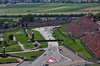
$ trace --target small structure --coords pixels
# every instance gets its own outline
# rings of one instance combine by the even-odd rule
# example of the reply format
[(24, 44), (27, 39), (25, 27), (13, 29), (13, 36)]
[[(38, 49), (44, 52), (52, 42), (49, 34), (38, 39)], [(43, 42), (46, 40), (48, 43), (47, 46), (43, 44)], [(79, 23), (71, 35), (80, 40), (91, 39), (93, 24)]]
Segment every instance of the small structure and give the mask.
[(3, 35), (0, 35), (0, 41), (1, 41), (5, 40), (3, 39)]

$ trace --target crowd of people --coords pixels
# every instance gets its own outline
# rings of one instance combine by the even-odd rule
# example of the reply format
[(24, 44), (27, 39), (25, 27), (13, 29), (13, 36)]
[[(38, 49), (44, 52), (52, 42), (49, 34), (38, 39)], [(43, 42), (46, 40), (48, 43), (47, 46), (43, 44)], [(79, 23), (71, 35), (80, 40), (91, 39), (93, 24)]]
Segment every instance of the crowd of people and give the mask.
[[(38, 26), (42, 26), (51, 25), (64, 24), (68, 22), (70, 22), (65, 20), (66, 19), (62, 20), (58, 20), (54, 19), (53, 20), (47, 21), (43, 21), (31, 22), (26, 22), (28, 27), (29, 27), (33, 26), (31, 27)], [(22, 26), (21, 23), (20, 26)]]
[(90, 50), (94, 53), (97, 58), (100, 58), (100, 31), (99, 33), (98, 28), (100, 28), (100, 25), (95, 22), (92, 21), (94, 20), (91, 20), (87, 15), (85, 16), (84, 16), (78, 19), (71, 21), (71, 24), (67, 27), (65, 29), (68, 34), (77, 38), (80, 38)]

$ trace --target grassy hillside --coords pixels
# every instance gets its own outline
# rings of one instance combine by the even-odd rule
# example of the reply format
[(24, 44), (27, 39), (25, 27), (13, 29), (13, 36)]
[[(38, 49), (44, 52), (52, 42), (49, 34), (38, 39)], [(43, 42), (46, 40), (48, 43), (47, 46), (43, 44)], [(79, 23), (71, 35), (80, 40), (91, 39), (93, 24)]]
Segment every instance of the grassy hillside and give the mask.
[[(61, 34), (56, 28), (55, 32), (54, 37), (57, 39), (58, 36), (58, 39), (59, 38), (64, 40), (64, 44), (68, 46), (74, 50), (81, 53), (85, 56), (90, 59), (94, 59), (92, 57), (81, 44), (80, 41), (81, 43), (80, 39), (76, 39), (73, 37), (72, 37), (75, 41), (77, 43), (73, 43), (75, 42), (69, 38), (63, 36), (62, 34), (66, 35), (67, 37), (68, 35), (64, 29), (66, 26), (69, 26), (67, 25), (65, 25), (61, 28), (58, 29), (63, 33)], [(57, 36), (57, 37), (56, 38), (55, 35)], [(61, 44), (60, 43), (60, 45), (61, 45)]]

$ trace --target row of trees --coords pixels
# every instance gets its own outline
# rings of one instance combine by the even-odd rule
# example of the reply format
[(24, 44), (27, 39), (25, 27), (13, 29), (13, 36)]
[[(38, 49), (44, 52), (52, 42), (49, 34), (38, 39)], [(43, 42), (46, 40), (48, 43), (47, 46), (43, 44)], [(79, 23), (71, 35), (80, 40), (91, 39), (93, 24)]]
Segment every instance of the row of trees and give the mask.
[[(29, 14), (27, 16), (41, 17), (80, 17), (85, 15), (87, 15), (82, 13), (80, 14), (38, 14), (40, 15), (34, 14), (35, 15)], [(14, 18), (12, 17), (18, 18), (22, 18), (23, 15), (0, 15), (0, 17), (11, 17)], [(23, 18), (26, 16), (25, 14), (25, 16)]]
[(12, 3), (24, 3), (22, 2), (26, 3), (30, 3), (28, 2), (33, 3), (41, 3), (39, 2), (44, 3), (91, 3), (100, 2), (100, 0), (0, 0), (0, 3), (5, 3), (3, 4)]
[[(32, 15), (33, 14), (30, 14), (26, 15), (1, 15), (0, 17), (17, 17), (15, 18), (20, 17), (21, 19), (20, 18), (18, 22), (13, 21), (13, 19), (0, 19), (0, 29), (8, 28), (12, 27), (12, 28), (16, 27), (23, 22), (35, 22), (43, 19), (40, 18), (43, 17), (47, 19), (48, 21), (50, 17), (57, 17), (55, 18), (66, 17), (64, 18), (68, 17), (66, 18), (73, 17), (80, 17), (85, 15), (87, 14), (69, 14), (71, 15), (63, 14), (59, 15), (61, 14), (44, 14), (36, 15), (38, 14)], [(39, 17), (37, 19), (34, 17)]]
[(12, 21), (14, 20), (12, 19), (0, 19), (0, 29), (8, 28), (12, 27), (16, 27), (17, 25), (17, 21), (16, 23)]
[[(20, 23), (25, 22), (34, 22), (40, 20), (42, 20), (41, 17), (44, 17), (48, 19), (50, 17), (80, 17), (85, 15), (87, 14), (69, 14), (71, 15), (63, 14), (59, 15), (61, 14), (44, 14), (36, 15), (38, 14), (32, 15), (33, 14), (29, 14), (27, 15), (0, 15), (0, 17), (15, 17), (15, 18), (19, 17), (22, 18), (18, 20), (20, 21), (18, 22), (13, 21), (13, 19), (0, 19), (0, 29), (6, 28), (15, 27), (19, 25)], [(36, 20), (35, 17), (38, 17)]]
[(92, 16), (95, 18), (99, 21), (100, 21), (100, 13), (97, 14)]

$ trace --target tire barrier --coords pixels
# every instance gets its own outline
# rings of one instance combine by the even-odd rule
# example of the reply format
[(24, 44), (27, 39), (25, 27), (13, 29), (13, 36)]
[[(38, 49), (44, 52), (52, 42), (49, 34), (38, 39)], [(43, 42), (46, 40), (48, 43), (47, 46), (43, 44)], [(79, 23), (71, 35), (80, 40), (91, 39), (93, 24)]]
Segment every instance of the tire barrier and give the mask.
[(26, 60), (29, 60), (29, 58), (23, 56), (15, 55), (8, 55), (12, 57), (22, 58), (24, 60), (20, 62), (18, 62), (20, 63), (15, 66), (18, 66)]

